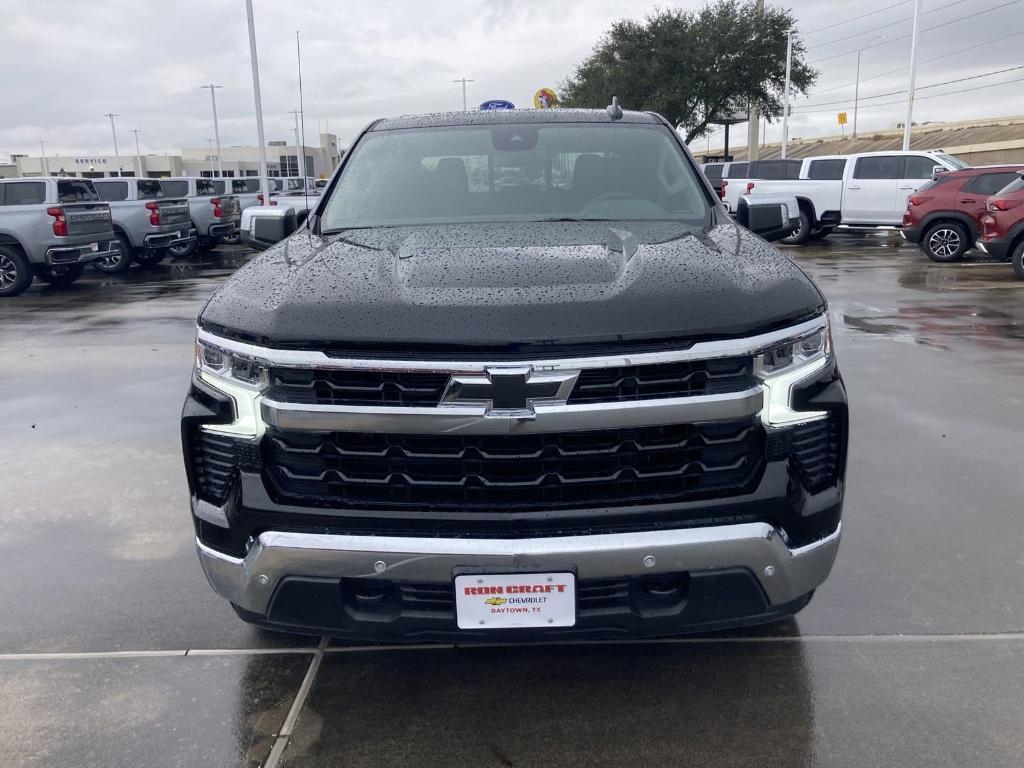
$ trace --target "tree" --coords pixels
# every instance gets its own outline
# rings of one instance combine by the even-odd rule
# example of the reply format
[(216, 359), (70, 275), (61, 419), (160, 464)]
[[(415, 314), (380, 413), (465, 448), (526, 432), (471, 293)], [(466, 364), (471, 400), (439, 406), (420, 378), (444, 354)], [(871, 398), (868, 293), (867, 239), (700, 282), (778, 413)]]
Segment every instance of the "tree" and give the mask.
[[(663, 8), (650, 14), (644, 22), (627, 19), (614, 22), (589, 55), (560, 86), (562, 106), (604, 108), (615, 94), (624, 108), (657, 111), (686, 133), (687, 143), (707, 132), (708, 126), (738, 104), (745, 108), (751, 99), (758, 100), (762, 114), (777, 117), (782, 115), (787, 35), (796, 23), (790, 11), (769, 5), (758, 11), (755, 0), (717, 0), (697, 11)], [(793, 93), (805, 93), (817, 78), (817, 72), (803, 61), (804, 47), (794, 34), (791, 85)]]

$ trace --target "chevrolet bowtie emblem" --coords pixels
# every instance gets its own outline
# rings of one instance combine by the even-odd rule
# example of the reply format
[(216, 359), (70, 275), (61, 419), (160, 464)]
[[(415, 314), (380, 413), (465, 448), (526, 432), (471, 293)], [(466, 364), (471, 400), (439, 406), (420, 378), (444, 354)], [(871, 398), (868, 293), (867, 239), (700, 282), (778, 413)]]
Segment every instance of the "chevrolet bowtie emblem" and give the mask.
[(579, 371), (561, 371), (537, 372), (531, 367), (487, 368), (484, 374), (454, 375), (450, 378), (441, 401), (441, 406), (483, 405), (487, 416), (523, 418), (532, 418), (536, 416), (535, 405), (540, 404), (565, 404), (578, 376)]

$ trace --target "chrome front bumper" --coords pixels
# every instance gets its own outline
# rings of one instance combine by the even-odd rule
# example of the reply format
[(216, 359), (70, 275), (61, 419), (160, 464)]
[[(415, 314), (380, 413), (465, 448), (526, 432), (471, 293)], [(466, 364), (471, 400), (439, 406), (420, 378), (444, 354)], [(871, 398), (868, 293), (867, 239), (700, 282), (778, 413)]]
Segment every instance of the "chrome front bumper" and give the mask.
[(525, 539), (453, 539), (335, 535), (268, 531), (261, 534), (244, 559), (225, 555), (196, 541), (201, 564), (214, 591), (251, 613), (266, 615), (277, 584), (287, 576), (373, 579), (430, 583), (451, 583), (455, 568), (504, 569), (508, 571), (575, 571), (579, 579), (600, 579), (746, 567), (758, 580), (772, 606), (787, 604), (816, 588), (829, 574), (838, 550), (842, 527), (823, 540), (791, 550), (772, 526), (763, 522), (745, 524), (662, 531)]

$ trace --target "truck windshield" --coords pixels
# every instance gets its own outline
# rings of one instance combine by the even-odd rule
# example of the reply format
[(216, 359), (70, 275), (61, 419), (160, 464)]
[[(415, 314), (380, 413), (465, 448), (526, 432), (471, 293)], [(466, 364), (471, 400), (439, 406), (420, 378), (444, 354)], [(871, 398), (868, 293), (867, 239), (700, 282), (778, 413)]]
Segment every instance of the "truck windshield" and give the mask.
[(944, 153), (936, 153), (937, 157), (941, 158), (953, 168), (953, 169), (958, 170), (970, 167), (970, 165), (959, 158), (955, 156)]
[(698, 227), (706, 226), (711, 209), (701, 183), (668, 129), (657, 125), (562, 123), (429, 128), (371, 132), (356, 145), (324, 210), (321, 229), (325, 233), (354, 228), (432, 224), (557, 221), (671, 221)]

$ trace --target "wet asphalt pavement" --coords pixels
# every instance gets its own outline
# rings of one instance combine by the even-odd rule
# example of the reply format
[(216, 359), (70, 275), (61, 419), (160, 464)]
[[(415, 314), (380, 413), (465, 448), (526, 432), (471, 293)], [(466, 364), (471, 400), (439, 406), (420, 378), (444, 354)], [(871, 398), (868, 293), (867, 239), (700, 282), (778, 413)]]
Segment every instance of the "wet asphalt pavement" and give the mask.
[(833, 239), (822, 245), (791, 251), (830, 299), (836, 348), (850, 395), (852, 432), (843, 543), (835, 569), (810, 606), (791, 622), (718, 638), (577, 646), (397, 649), (318, 647), (319, 638), (270, 635), (242, 624), (206, 584), (195, 557), (176, 421), (190, 374), (194, 317), (212, 292), (248, 254), (221, 248), (207, 264), (134, 269), (128, 278), (89, 277), (67, 290), (33, 289), (0, 305), (0, 736), (6, 766), (260, 766), (268, 761), (285, 766), (357, 765), (1020, 766), (1024, 759), (1024, 285), (1006, 264), (971, 262), (943, 267), (881, 239)]

